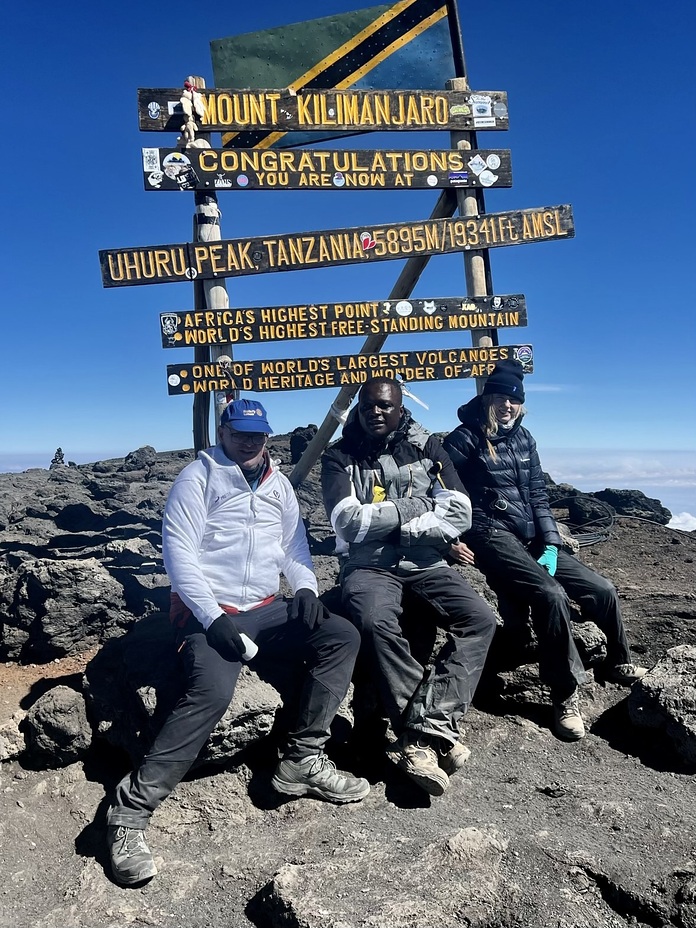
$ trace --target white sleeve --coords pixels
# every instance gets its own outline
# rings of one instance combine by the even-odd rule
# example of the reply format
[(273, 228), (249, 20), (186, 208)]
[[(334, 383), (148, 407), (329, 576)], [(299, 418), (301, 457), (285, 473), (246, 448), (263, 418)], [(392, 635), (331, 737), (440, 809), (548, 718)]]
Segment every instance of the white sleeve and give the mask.
[(202, 624), (207, 629), (222, 611), (200, 567), (199, 553), (206, 526), (206, 510), (203, 481), (182, 473), (173, 484), (165, 506), (163, 518), (162, 541), (163, 561), (172, 588)]
[(284, 478), (283, 483), (285, 490), (285, 504), (283, 512), (283, 548), (285, 552), (285, 559), (282, 571), (295, 594), (300, 589), (310, 589), (316, 594), (318, 589), (304, 524), (300, 514), (298, 502), (291, 484)]

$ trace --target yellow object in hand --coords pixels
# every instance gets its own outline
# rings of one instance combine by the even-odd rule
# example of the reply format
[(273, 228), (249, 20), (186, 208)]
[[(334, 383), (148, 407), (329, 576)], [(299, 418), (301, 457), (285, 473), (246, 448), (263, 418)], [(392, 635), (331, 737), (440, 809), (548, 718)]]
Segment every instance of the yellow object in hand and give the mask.
[(386, 492), (385, 488), (378, 485), (373, 488), (373, 497), (372, 502), (375, 503), (382, 502), (386, 500)]

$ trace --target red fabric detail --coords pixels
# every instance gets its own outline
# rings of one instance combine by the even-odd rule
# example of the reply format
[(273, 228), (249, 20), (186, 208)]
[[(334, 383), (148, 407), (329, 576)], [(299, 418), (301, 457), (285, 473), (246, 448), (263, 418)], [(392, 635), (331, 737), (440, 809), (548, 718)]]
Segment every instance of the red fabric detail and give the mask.
[(274, 601), (275, 597), (275, 594), (264, 599), (261, 603), (249, 610), (238, 610), (236, 607), (220, 604), (220, 608), (227, 614), (242, 614), (248, 611), (253, 611), (253, 609), (260, 608), (269, 604)]
[(172, 592), (170, 596), (170, 611), (169, 615), (170, 623), (176, 628), (180, 629), (184, 627), (188, 619), (192, 614), (190, 609), (187, 607), (176, 593)]
[[(172, 592), (170, 596), (170, 612), (169, 616), (171, 624), (176, 628), (180, 629), (184, 627), (188, 619), (192, 615), (191, 611), (182, 601), (178, 594)], [(241, 614), (243, 611), (231, 606), (219, 604), (222, 611), (228, 614)], [(257, 606), (252, 608), (259, 608), (273, 602), (275, 598), (275, 594), (266, 598)]]

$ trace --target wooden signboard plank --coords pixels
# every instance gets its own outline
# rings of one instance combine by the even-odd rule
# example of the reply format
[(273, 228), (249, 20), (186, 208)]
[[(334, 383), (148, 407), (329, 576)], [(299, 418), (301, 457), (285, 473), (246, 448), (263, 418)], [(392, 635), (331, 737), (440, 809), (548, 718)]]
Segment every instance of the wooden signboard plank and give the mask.
[[(282, 89), (211, 89), (201, 90), (206, 115), (200, 120), (200, 131), (334, 131), (338, 132), (445, 130), (505, 130), (509, 126), (507, 94), (501, 91), (367, 90), (305, 90), (298, 92)], [(185, 121), (180, 102), (182, 89), (138, 88), (139, 128), (144, 131), (163, 131), (180, 132)]]
[(519, 359), (526, 373), (533, 371), (533, 348), (529, 345), (456, 348), (307, 358), (231, 361), (228, 367), (217, 364), (183, 364), (166, 366), (169, 395), (192, 394), (200, 392), (240, 390), (258, 392), (331, 387), (335, 388), (347, 384), (359, 384), (373, 376), (400, 377), (404, 382), (445, 380), (487, 376), (499, 360)]
[(202, 149), (142, 148), (144, 186), (146, 191), (213, 190), (276, 190), (435, 189), (469, 187), (511, 187), (512, 183), (510, 151), (489, 149), (473, 151), (445, 150), (401, 150), (397, 151), (363, 150), (268, 149)]
[(227, 277), (345, 265), (369, 261), (382, 261), (569, 238), (575, 236), (571, 205), (561, 205), (526, 210), (491, 213), (469, 218), (460, 217), (250, 238), (231, 239), (213, 243), (190, 243), (99, 251), (104, 287), (116, 287)]
[(159, 314), (163, 348), (171, 348), (204, 345), (230, 345), (301, 339), (400, 334), (407, 333), (464, 331), (479, 328), (501, 328), (527, 325), (526, 299), (522, 294), (472, 297), (462, 297), (321, 303), (286, 306), (231, 308), (220, 310), (170, 312)]

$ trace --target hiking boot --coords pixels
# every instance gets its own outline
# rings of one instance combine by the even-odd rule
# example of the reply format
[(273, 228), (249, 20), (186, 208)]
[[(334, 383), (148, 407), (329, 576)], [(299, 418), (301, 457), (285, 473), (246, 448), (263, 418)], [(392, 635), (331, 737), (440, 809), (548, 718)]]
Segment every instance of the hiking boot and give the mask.
[(438, 762), (441, 769), (451, 776), (461, 769), (469, 759), (471, 752), (469, 748), (460, 742), (456, 742), (452, 744), (439, 738), (439, 743), (437, 748)]
[(557, 736), (565, 740), (579, 740), (585, 737), (585, 730), (583, 721), (579, 709), (578, 696), (576, 691), (564, 701), (554, 701), (553, 705), (554, 717), (554, 731)]
[(648, 671), (648, 669), (631, 663), (623, 663), (610, 668), (606, 673), (605, 677), (607, 681), (611, 682), (624, 687), (629, 687), (642, 678)]
[(107, 827), (107, 842), (109, 849), (113, 876), (116, 882), (122, 885), (130, 885), (140, 883), (155, 876), (157, 871), (151, 852), (145, 840), (143, 830), (120, 825), (113, 825)]
[(387, 756), (419, 786), (432, 796), (439, 796), (443, 794), (449, 784), (449, 778), (447, 772), (439, 766), (437, 751), (431, 746), (429, 738), (425, 735), (414, 732), (405, 732), (399, 739), (387, 752)]
[(365, 798), (371, 790), (368, 781), (337, 770), (335, 766), (325, 754), (314, 754), (300, 760), (283, 759), (278, 765), (272, 780), (272, 785), (275, 790), (284, 794), (294, 796), (314, 795), (326, 800), (338, 803), (356, 802)]

